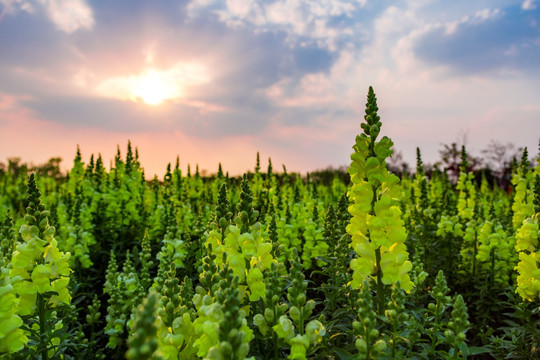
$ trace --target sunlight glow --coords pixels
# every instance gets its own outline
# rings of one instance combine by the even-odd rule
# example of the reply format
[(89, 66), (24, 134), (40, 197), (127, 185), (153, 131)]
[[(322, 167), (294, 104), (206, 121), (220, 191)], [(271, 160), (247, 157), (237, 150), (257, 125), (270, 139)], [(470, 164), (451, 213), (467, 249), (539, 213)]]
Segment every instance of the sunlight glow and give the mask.
[(210, 79), (205, 68), (199, 64), (187, 63), (178, 63), (168, 69), (160, 70), (153, 68), (148, 69), (137, 75), (131, 75), (124, 77), (118, 77), (108, 78), (99, 85), (96, 90), (103, 96), (136, 102), (141, 101), (149, 105), (158, 105), (167, 100), (176, 101), (181, 99), (185, 99), (190, 87), (204, 84), (210, 81)]
[(158, 105), (166, 99), (171, 99), (180, 97), (182, 93), (181, 89), (179, 89), (179, 84), (177, 84), (172, 81), (168, 81), (164, 74), (152, 69), (141, 76), (137, 79), (132, 90), (134, 96), (142, 99), (147, 104), (154, 105)]

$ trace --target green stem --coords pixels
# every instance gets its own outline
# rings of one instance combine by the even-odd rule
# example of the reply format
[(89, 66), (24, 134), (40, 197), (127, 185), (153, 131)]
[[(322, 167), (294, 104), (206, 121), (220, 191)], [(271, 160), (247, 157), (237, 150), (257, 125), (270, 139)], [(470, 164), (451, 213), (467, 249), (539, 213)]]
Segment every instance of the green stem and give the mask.
[(280, 359), (278, 357), (278, 343), (277, 345), (278, 340), (276, 335), (275, 332), (272, 331), (272, 339), (274, 346), (273, 345), (274, 351), (274, 360)]
[(304, 306), (303, 306), (299, 309), (300, 311), (300, 318), (298, 324), (299, 332), (302, 337), (304, 334)]
[(439, 314), (441, 309), (439, 300), (436, 300), (436, 307), (433, 328), (435, 329), (435, 333), (432, 333), (430, 336), (432, 341), (431, 346), (431, 347), (432, 352), (435, 348), (437, 344), (437, 337), (436, 332), (439, 331), (440, 327), (439, 322)]
[[(279, 351), (279, 347), (278, 343), (279, 339), (277, 337), (276, 333), (271, 328), (274, 352), (274, 359), (276, 360), (278, 359)], [(272, 327), (278, 323), (277, 314), (278, 312), (277, 307), (277, 303), (273, 304), (273, 323), (271, 327)]]
[(475, 279), (476, 271), (476, 258), (478, 250), (477, 247), (477, 232), (475, 228), (474, 242), (473, 245), (473, 260), (472, 275), (472, 279)]
[[(371, 358), (371, 344), (369, 340), (369, 335), (368, 331), (366, 331), (365, 338), (367, 346), (366, 360), (370, 360)], [(366, 328), (365, 330), (367, 330)]]
[(384, 315), (385, 305), (385, 287), (382, 281), (381, 257), (380, 247), (375, 250), (376, 260), (376, 266), (377, 286), (378, 308), (379, 315)]
[(47, 331), (46, 326), (46, 312), (44, 299), (41, 293), (37, 293), (38, 305), (38, 311), (39, 323), (41, 355), (42, 360), (48, 360), (47, 342), (46, 335)]
[(490, 285), (490, 291), (492, 290), (494, 286), (495, 262), (495, 248), (494, 246), (491, 250), (490, 254), (491, 256), (491, 268)]
[(396, 348), (397, 330), (397, 325), (396, 320), (393, 320), (392, 325), (393, 329), (392, 344), (392, 358), (395, 359), (396, 355)]

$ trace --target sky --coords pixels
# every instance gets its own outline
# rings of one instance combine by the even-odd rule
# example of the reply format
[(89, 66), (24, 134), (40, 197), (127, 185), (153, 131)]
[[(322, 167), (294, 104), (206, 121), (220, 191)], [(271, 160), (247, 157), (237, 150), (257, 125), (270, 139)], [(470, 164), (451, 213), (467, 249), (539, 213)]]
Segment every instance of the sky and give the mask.
[(64, 169), (70, 167), (78, 144), (85, 161), (99, 152), (108, 164), (120, 146), (123, 156), (129, 139), (138, 150), (146, 175), (163, 177), (168, 162), (174, 163), (178, 154), (183, 170), (190, 164), (215, 174), (220, 163), (231, 175), (254, 169), (257, 151), (264, 170), (270, 157), (274, 168), (303, 172), (349, 164), (355, 137), (361, 130), (368, 87), (373, 86), (378, 99), (382, 124), (381, 134), (390, 137), (406, 161), (414, 165), (416, 148), (420, 147), (425, 163), (437, 161), (442, 144), (465, 143), (470, 153), (478, 155), (491, 140), (526, 147), (536, 154), (540, 133), (540, 1), (466, 0), (445, 1), (415, 0), (396, 1), (384, 0), (153, 0), (0, 0), (0, 163), (13, 156), (38, 165), (55, 156), (62, 157)]

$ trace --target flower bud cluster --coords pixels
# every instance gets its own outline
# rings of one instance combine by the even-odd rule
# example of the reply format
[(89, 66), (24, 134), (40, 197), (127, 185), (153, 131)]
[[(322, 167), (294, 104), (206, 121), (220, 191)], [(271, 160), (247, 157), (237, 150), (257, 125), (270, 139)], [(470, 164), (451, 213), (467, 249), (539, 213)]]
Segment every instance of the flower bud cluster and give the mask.
[[(311, 220), (308, 220), (303, 231), (304, 243), (302, 248), (303, 250), (302, 254), (303, 266), (306, 270), (311, 268), (314, 259), (319, 256), (323, 256), (327, 254), (328, 250), (328, 245), (324, 240), (322, 230), (317, 223)], [(322, 261), (317, 261), (317, 265), (322, 265)]]
[(468, 317), (467, 308), (463, 299), (461, 295), (456, 295), (453, 305), (453, 309), (451, 313), (451, 320), (447, 324), (448, 329), (444, 333), (447, 342), (458, 351), (458, 349), (462, 348), (461, 344), (464, 344), (466, 339), (466, 332), (470, 327), (470, 322), (468, 321)]
[[(301, 264), (296, 249), (293, 247), (292, 252), (290, 276), (292, 284), (287, 290), (287, 298), (290, 304), (288, 315), (281, 315), (276, 323), (271, 329), (290, 346), (290, 352), (289, 359), (306, 359), (307, 354), (314, 349), (316, 345), (322, 341), (322, 337), (326, 334), (326, 330), (323, 324), (317, 320), (312, 320), (305, 324), (311, 315), (316, 305), (314, 301), (306, 299), (307, 283), (303, 274)], [(274, 314), (267, 313), (264, 318), (268, 317), (270, 321), (275, 321)], [(282, 313), (284, 309), (280, 308), (277, 312)]]
[(158, 345), (156, 320), (157, 302), (158, 295), (152, 292), (144, 299), (142, 304), (137, 309), (132, 330), (132, 334), (128, 340), (128, 345), (129, 349), (126, 353), (126, 359), (131, 360), (145, 360), (149, 359), (154, 360), (162, 359), (156, 352)]
[(210, 348), (207, 357), (211, 359), (225, 359), (230, 360), (246, 358), (249, 351), (249, 343), (253, 337), (253, 332), (247, 325), (246, 316), (245, 312), (240, 308), (240, 297), (238, 287), (238, 277), (233, 275), (233, 273), (226, 265), (220, 273), (222, 278), (220, 282), (220, 288), (216, 293), (216, 300), (222, 307), (222, 318), (219, 324), (219, 333), (218, 331), (219, 344)]
[(353, 329), (356, 335), (355, 346), (358, 352), (358, 359), (372, 359), (381, 357), (387, 351), (387, 344), (381, 336), (379, 330), (377, 330), (377, 316), (373, 308), (372, 296), (367, 282), (364, 282), (362, 289), (360, 291), (360, 297), (358, 301), (358, 320), (353, 321)]

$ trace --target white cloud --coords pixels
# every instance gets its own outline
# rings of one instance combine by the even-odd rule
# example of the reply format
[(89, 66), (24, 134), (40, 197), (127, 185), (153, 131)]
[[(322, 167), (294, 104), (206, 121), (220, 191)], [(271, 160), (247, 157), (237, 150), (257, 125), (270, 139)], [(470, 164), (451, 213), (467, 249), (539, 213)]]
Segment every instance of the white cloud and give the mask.
[(92, 8), (86, 2), (86, 0), (0, 0), (1, 4), (5, 5), (3, 12), (8, 12), (11, 14), (15, 14), (20, 11), (24, 11), (32, 14), (36, 13), (36, 6), (43, 7), (49, 18), (56, 26), (59, 29), (68, 33), (72, 33), (80, 29), (91, 29), (95, 24)]
[(35, 9), (33, 5), (29, 1), (25, 0), (0, 0), (0, 4), (4, 6), (0, 6), (0, 23), (3, 17), (7, 14), (13, 15), (17, 14), (20, 10), (30, 13), (34, 13)]
[[(489, 20), (494, 19), (504, 14), (497, 8), (493, 9), (486, 8), (481, 10), (476, 11), (473, 16), (467, 15), (458, 20), (451, 21), (441, 24), (445, 27), (445, 35), (453, 35), (458, 29), (460, 25), (467, 24), (479, 24)], [(442, 25), (440, 24), (436, 24), (436, 26)]]
[(522, 3), (521, 8), (524, 10), (532, 10), (536, 8), (535, 1), (536, 0), (526, 0)]
[(268, 31), (282, 31), (288, 34), (288, 43), (294, 43), (300, 37), (312, 39), (321, 47), (327, 48), (333, 51), (337, 50), (335, 44), (337, 39), (343, 36), (349, 37), (354, 33), (353, 25), (337, 30), (327, 24), (332, 17), (342, 16), (352, 18), (354, 11), (366, 5), (366, 0), (349, 1), (341, 0), (279, 0), (269, 3), (258, 2), (254, 0), (229, 0), (220, 3), (214, 0), (193, 0), (187, 7), (189, 15), (194, 17), (206, 9), (218, 15), (220, 20), (232, 28), (244, 27), (250, 25), (255, 25), (255, 32)]
[(59, 29), (68, 33), (72, 33), (80, 29), (91, 29), (94, 25), (93, 11), (84, 0), (48, 0), (45, 4), (49, 17), (57, 27)]
[(496, 18), (501, 12), (498, 8), (493, 9), (485, 8), (487, 9), (480, 10), (475, 13), (475, 17), (483, 21), (490, 19)]

